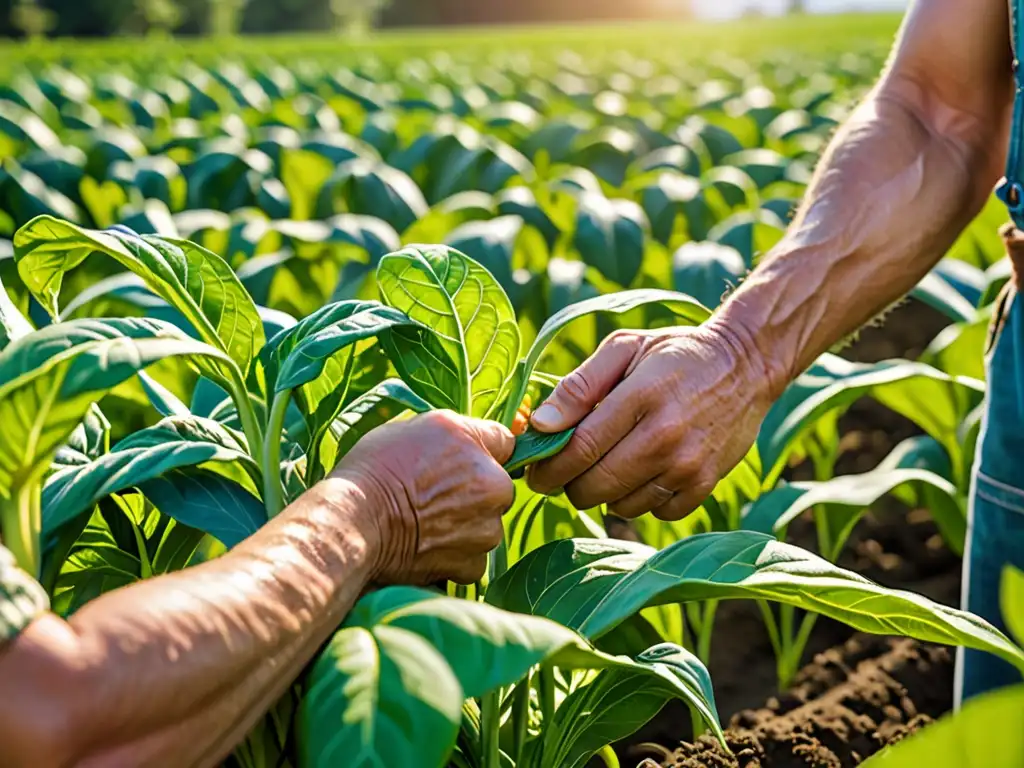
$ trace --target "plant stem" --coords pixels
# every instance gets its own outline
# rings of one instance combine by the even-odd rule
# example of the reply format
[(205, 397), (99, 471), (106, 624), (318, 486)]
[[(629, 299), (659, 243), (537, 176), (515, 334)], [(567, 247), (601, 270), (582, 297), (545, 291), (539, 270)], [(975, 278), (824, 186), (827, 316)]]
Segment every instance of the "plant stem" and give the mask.
[(12, 499), (0, 499), (0, 528), (3, 534), (4, 543), (13, 555), (19, 567), (35, 578), (39, 578), (41, 561), (39, 536), (41, 528), (41, 482), (33, 479), (18, 487)]
[(528, 729), (530, 696), (532, 688), (532, 673), (528, 672), (526, 676), (518, 682), (515, 689), (512, 707), (513, 736), (512, 757), (514, 765), (520, 765), (522, 756), (526, 741)]
[(552, 722), (555, 709), (555, 688), (554, 671), (552, 667), (544, 665), (540, 669), (538, 675), (538, 685), (543, 728), (547, 728)]
[(787, 654), (785, 661), (785, 667), (779, 681), (782, 688), (789, 688), (799, 669), (805, 648), (819, 615), (815, 613), (805, 613), (796, 636)]
[(237, 409), (243, 432), (247, 441), (250, 453), (258, 465), (262, 466), (263, 434), (244, 383), (238, 370), (234, 367), (230, 381), (230, 393)]
[(783, 653), (776, 619), (768, 602), (764, 600), (757, 600), (758, 607), (760, 608), (765, 626), (775, 655), (777, 660), (781, 659)]
[(273, 518), (285, 508), (284, 491), (280, 469), (280, 451), (281, 437), (288, 404), (290, 400), (291, 390), (275, 394), (268, 421), (263, 450), (261, 466), (263, 471), (264, 503), (269, 518)]
[(482, 696), (481, 712), (482, 768), (500, 768), (500, 720), (501, 716), (500, 705), (500, 690), (494, 690)]
[(714, 619), (718, 604), (718, 600), (709, 600), (705, 602), (699, 635), (697, 639), (697, 646), (696, 653), (699, 658), (706, 666), (709, 662), (711, 641), (714, 627)]
[(620, 768), (620, 763), (614, 751), (610, 745), (604, 745), (596, 754), (603, 762), (606, 768)]
[(691, 720), (692, 739), (695, 741), (707, 731), (707, 726), (703, 718), (698, 711), (693, 706), (688, 707)]

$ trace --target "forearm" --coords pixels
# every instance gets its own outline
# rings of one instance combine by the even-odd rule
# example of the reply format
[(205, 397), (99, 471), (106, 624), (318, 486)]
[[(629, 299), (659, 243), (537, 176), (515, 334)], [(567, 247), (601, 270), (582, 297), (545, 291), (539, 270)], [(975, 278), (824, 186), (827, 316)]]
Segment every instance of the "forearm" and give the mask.
[[(369, 503), (353, 485), (334, 479), (330, 497), (313, 491), (224, 557), (186, 571), (150, 580), (100, 597), (64, 623), (51, 616), (36, 623), (6, 652), (17, 652), (18, 665), (3, 665), (4, 690), (26, 694), (1, 697), (0, 723), (12, 766), (19, 754), (33, 754), (29, 746), (18, 752), (19, 725), (30, 721), (54, 725), (47, 708), (60, 701), (63, 733), (49, 737), (55, 741), (64, 736), (59, 764), (183, 766), (216, 764), (288, 686), (343, 618), (372, 576), (377, 543), (353, 513)], [(55, 658), (62, 668), (52, 669)]]
[(802, 206), (785, 238), (765, 259), (721, 309), (714, 323), (734, 334), (763, 363), (772, 397), (824, 352), (906, 294), (930, 270), (981, 207), (999, 175), (1005, 143), (999, 119), (988, 125), (976, 116), (957, 112), (933, 101), (912, 83), (881, 86), (864, 102), (837, 135), (821, 163)]

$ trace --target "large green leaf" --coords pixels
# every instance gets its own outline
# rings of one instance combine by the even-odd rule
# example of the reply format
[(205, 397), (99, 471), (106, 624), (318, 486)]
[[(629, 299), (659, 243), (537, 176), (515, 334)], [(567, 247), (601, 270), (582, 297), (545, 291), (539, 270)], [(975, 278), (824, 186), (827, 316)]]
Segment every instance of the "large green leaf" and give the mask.
[(202, 340), (225, 353), (238, 365), (244, 377), (265, 339), (263, 329), (256, 307), (229, 265), (217, 255), (187, 241), (153, 236), (140, 236), (123, 227), (104, 231), (90, 230), (47, 216), (40, 216), (21, 228), (14, 236), (15, 252), (20, 275), (33, 294), (53, 318), (59, 314), (59, 296), (64, 274), (78, 265), (90, 254), (97, 251), (105, 253), (145, 280), (152, 290), (176, 309), (192, 324)]
[[(668, 701), (678, 697), (679, 682), (695, 694), (686, 700), (695, 707), (719, 739), (724, 742), (724, 736), (718, 724), (710, 675), (696, 656), (681, 647), (665, 643), (650, 648), (637, 656), (637, 667), (608, 670), (598, 675), (594, 681), (571, 692), (558, 707), (552, 722), (544, 727), (542, 737), (533, 748), (528, 765), (537, 768), (582, 768), (599, 749), (632, 734), (657, 714)], [(652, 671), (657, 677), (651, 680)]]
[(792, 453), (799, 455), (806, 451), (805, 442), (812, 439), (820, 445), (834, 448), (838, 441), (837, 421), (839, 414), (860, 397), (869, 395), (882, 404), (912, 420), (943, 445), (951, 457), (955, 472), (966, 464), (957, 430), (967, 414), (980, 401), (984, 391), (984, 383), (974, 379), (946, 374), (928, 365), (902, 360), (891, 360), (873, 364), (854, 363), (827, 353), (792, 384), (770, 410), (762, 425), (757, 441), (764, 468), (766, 485), (772, 485)]
[[(357, 605), (312, 668), (300, 717), (304, 763), (316, 766), (337, 765), (340, 760), (353, 767), (397, 765), (442, 766), (454, 746), (461, 720), (463, 700), (519, 681), (533, 665), (548, 663), (575, 669), (634, 669), (647, 672), (652, 680), (671, 682), (675, 695), (697, 705), (707, 700), (698, 674), (688, 677), (673, 674), (652, 662), (638, 663), (597, 652), (567, 627), (542, 619), (510, 613), (482, 603), (451, 598), (417, 588), (393, 587), (369, 595)], [(705, 703), (708, 719), (717, 726), (717, 719)]]
[[(462, 390), (457, 400), (459, 412), (481, 416), (487, 415), (502, 393), (519, 355), (520, 337), (513, 308), (506, 294), (487, 270), (462, 253), (445, 246), (412, 246), (382, 258), (378, 268), (378, 283), (384, 301), (435, 331), (443, 348), (455, 363)], [(418, 352), (420, 345), (409, 345), (402, 336), (395, 335), (393, 342), (399, 355)]]
[[(91, 509), (96, 502), (108, 495), (130, 488), (140, 486), (175, 469), (200, 466), (212, 462), (234, 462), (255, 478), (260, 474), (239, 436), (215, 421), (193, 416), (167, 418), (153, 427), (136, 432), (90, 463), (61, 469), (48, 478), (43, 493), (43, 537), (48, 535), (73, 518)], [(208, 526), (202, 529), (222, 539), (223, 531), (239, 530), (239, 535), (228, 534), (229, 546), (255, 529), (251, 523), (237, 525), (228, 519), (217, 525), (218, 534)], [(165, 512), (173, 518), (176, 510), (169, 509)]]
[(187, 467), (172, 469), (139, 485), (139, 491), (164, 514), (191, 529), (208, 533), (230, 548), (257, 531), (268, 517), (262, 501), (234, 480), (207, 469)]
[(840, 620), (859, 630), (873, 633), (906, 635), (924, 640), (990, 651), (1024, 670), (1024, 653), (988, 623), (972, 614), (946, 607), (912, 593), (884, 588), (806, 551), (753, 531), (698, 534), (659, 551), (641, 544), (612, 540), (576, 539), (554, 542), (528, 555), (488, 588), (487, 601), (511, 611), (545, 616), (573, 628), (588, 638), (599, 637), (644, 607), (663, 603), (726, 598), (759, 598), (785, 603)]
[(967, 702), (961, 711), (947, 716), (905, 740), (880, 752), (863, 763), (862, 768), (907, 768), (921, 766), (932, 768), (1016, 768), (1024, 763), (1024, 736), (1020, 730), (1021, 714), (1024, 710), (1024, 685), (1019, 685), (997, 691)]
[(829, 560), (836, 560), (855, 522), (880, 498), (890, 493), (914, 508), (928, 508), (946, 537), (962, 552), (966, 526), (966, 515), (960, 504), (957, 489), (949, 479), (928, 468), (930, 455), (919, 449), (925, 440), (938, 452), (932, 453), (948, 472), (949, 460), (942, 448), (931, 437), (911, 438), (899, 446), (874, 470), (862, 474), (843, 476), (820, 482), (795, 482), (774, 489), (758, 498), (744, 513), (742, 523), (744, 529), (778, 535), (803, 512), (819, 506), (818, 526), (826, 526), (829, 535), (824, 540), (831, 544), (830, 551), (820, 553)]
[(190, 338), (174, 327), (158, 321), (141, 318), (135, 319), (80, 320), (50, 326), (23, 337), (9, 346), (0, 356), (0, 417), (5, 426), (6, 439), (0, 443), (0, 496), (9, 497), (12, 491), (44, 471), (57, 447), (63, 443), (86, 415), (91, 405), (116, 386), (156, 361), (169, 357), (182, 356), (213, 380), (226, 381), (223, 369), (231, 363), (226, 356), (214, 348)]

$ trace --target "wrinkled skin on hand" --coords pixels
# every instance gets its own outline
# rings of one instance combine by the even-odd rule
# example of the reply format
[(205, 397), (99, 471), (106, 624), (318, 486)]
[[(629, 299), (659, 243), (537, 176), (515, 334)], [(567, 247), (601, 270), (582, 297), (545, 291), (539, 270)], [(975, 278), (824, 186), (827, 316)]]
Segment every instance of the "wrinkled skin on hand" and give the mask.
[(366, 436), (339, 464), (328, 479), (342, 478), (357, 485), (370, 500), (368, 514), (375, 516), (379, 555), (375, 570), (377, 583), (429, 584), (445, 579), (465, 584), (477, 581), (485, 571), (488, 552), (500, 543), (503, 533), (501, 517), (515, 498), (512, 481), (500, 465), (511, 456), (515, 440), (510, 430), (495, 422), (461, 416), (447, 411), (435, 411), (376, 429)]
[(527, 479), (534, 490), (548, 494), (562, 487), (575, 507), (585, 509), (604, 503), (619, 517), (634, 518), (650, 511), (663, 520), (679, 520), (700, 505), (718, 482), (748, 451), (771, 402), (766, 375), (750, 362), (738, 337), (723, 329), (707, 325), (700, 328), (677, 328), (653, 331), (620, 331), (609, 336), (596, 352), (562, 382), (531, 418), (534, 428), (551, 433), (579, 424), (569, 445), (559, 454), (530, 468)]

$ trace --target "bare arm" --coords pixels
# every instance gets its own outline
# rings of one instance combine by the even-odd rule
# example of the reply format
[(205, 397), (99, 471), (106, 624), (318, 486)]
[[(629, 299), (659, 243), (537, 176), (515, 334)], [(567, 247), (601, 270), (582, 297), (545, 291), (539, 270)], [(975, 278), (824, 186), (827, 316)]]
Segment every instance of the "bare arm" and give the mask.
[(908, 292), (941, 257), (982, 206), (1002, 172), (1012, 100), (1011, 57), (1006, 3), (1001, 0), (918, 0), (908, 15), (895, 54), (877, 87), (840, 130), (819, 167), (802, 206), (783, 242), (769, 255), (720, 311), (718, 323), (746, 336), (757, 357), (766, 363), (773, 397), (820, 354)]
[[(511, 482), (498, 463), (511, 453), (512, 437), (502, 426), (437, 413), (375, 431), (339, 469), (249, 539), (217, 560), (103, 595), (66, 622), (50, 614), (39, 619), (0, 653), (0, 763), (6, 767), (92, 766), (112, 768), (211, 766), (222, 760), (294, 680), (371, 581), (426, 583), (445, 577), (471, 582), (482, 574), (487, 552), (501, 535), (500, 515), (512, 500)], [(429, 458), (414, 446), (432, 445)]]
[(539, 430), (554, 431), (580, 424), (564, 452), (534, 467), (530, 483), (541, 492), (564, 486), (572, 502), (583, 509), (605, 502), (619, 515), (632, 518), (651, 510), (662, 519), (677, 519), (691, 512), (749, 449), (767, 409), (787, 384), (818, 356), (909, 291), (939, 259), (983, 204), (1000, 174), (1005, 154), (1013, 90), (1006, 0), (917, 0), (908, 14), (889, 65), (878, 84), (835, 137), (786, 236), (703, 328), (614, 333), (591, 358), (564, 380), (531, 420)]

